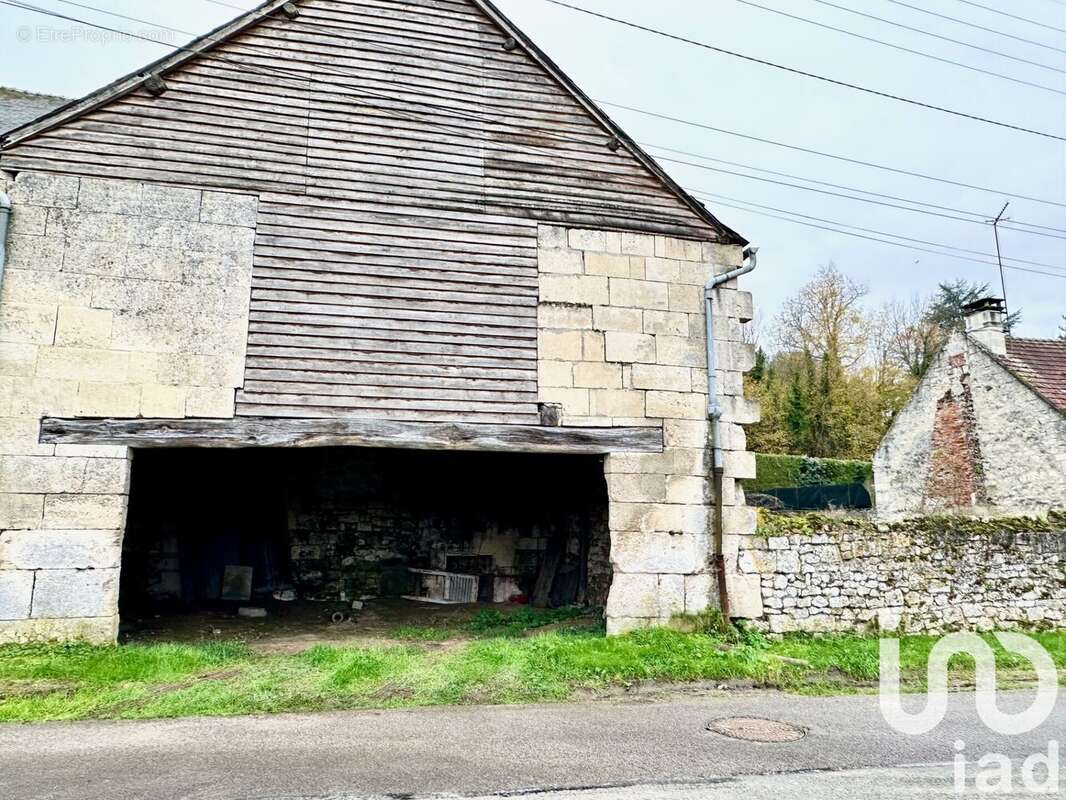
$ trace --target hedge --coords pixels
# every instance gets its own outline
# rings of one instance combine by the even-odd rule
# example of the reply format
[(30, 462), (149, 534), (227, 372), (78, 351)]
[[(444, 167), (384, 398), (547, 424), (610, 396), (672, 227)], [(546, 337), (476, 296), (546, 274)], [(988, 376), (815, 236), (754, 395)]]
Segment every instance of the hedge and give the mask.
[(863, 461), (814, 458), (803, 456), (756, 453), (757, 475), (756, 480), (744, 481), (747, 491), (756, 491), (768, 489), (865, 483), (873, 479), (872, 463)]

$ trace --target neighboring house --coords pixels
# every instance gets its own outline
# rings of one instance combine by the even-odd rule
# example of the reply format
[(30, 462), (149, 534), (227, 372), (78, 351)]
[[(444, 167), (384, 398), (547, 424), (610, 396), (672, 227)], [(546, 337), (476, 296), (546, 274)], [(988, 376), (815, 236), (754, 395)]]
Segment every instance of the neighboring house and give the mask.
[(988, 299), (966, 306), (966, 331), (951, 336), (888, 431), (873, 459), (878, 513), (893, 515), (920, 512), (969, 510), (993, 514), (1026, 514), (1066, 508), (1066, 341), (1015, 338), (1005, 335), (1003, 301)]
[(0, 136), (7, 132), (32, 121), (52, 111), (69, 102), (66, 98), (33, 93), (7, 87), (0, 87)]
[[(736, 567), (740, 537), (754, 534), (754, 517), (735, 481), (755, 476), (742, 427), (759, 413), (742, 398), (742, 374), (754, 361), (739, 324), (752, 316), (750, 296), (730, 280), (712, 292), (714, 319), (705, 320), (705, 282), (755, 261), (744, 240), (685, 192), (487, 0), (411, 0), (401, 3), (273, 0), (175, 53), (41, 120), (7, 134), (0, 155), (13, 208), (0, 314), (0, 640), (78, 637), (111, 642), (122, 602), (192, 601), (286, 592), (335, 601), (410, 591), (410, 566), (426, 591), (500, 601), (525, 593), (535, 600), (604, 602), (611, 633), (654, 624), (719, 603), (721, 573), (734, 616), (760, 616), (759, 582)], [(713, 481), (708, 406), (721, 408), (719, 480)], [(707, 328), (714, 334), (716, 402), (708, 405)]]

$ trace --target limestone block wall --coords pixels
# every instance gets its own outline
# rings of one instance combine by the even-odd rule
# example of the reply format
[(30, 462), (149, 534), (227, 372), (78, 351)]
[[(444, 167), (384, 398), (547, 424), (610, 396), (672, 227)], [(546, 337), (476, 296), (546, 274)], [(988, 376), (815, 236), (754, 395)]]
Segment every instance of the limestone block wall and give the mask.
[(741, 569), (761, 580), (766, 627), (773, 632), (867, 631), (873, 629), (936, 633), (951, 630), (983, 630), (1041, 627), (1062, 628), (1066, 623), (1066, 518), (1059, 515), (1049, 522), (1012, 519), (983, 522), (968, 519), (922, 518), (877, 525), (864, 521), (833, 520), (798, 533), (783, 532), (747, 539), (741, 557)]
[[(662, 426), (666, 451), (661, 454), (615, 454), (606, 460), (613, 581), (607, 605), (608, 631), (613, 633), (658, 624), (679, 613), (696, 613), (717, 602), (713, 544), (713, 515), (709, 437), (703, 287), (708, 278), (741, 265), (741, 248), (651, 235), (541, 226), (539, 233), (540, 302), (538, 316), (539, 400), (561, 405), (564, 425), (615, 425)], [(753, 366), (753, 348), (741, 341), (740, 323), (752, 317), (750, 293), (739, 291), (734, 281), (722, 286), (715, 299), (715, 334), (719, 367), (718, 384), (725, 413), (721, 429), (726, 454), (724, 488), (726, 507), (724, 526), (728, 572), (736, 616), (759, 616), (762, 612), (757, 583), (736, 568), (741, 539), (754, 532), (754, 511), (746, 507), (738, 480), (755, 477), (754, 456), (746, 452), (743, 425), (757, 421), (758, 410), (742, 396), (742, 374)]]
[(1039, 513), (1066, 508), (1066, 419), (969, 338), (957, 333), (947, 343), (886, 435), (873, 459), (878, 512), (889, 517), (926, 511), (970, 509), (997, 515)]
[(242, 384), (256, 208), (256, 197), (124, 181), (25, 173), (0, 182), (14, 204), (0, 302), (0, 641), (73, 638), (113, 642), (117, 628), (118, 575), (131, 459), (127, 448), (38, 444), (39, 419), (44, 416), (85, 417), (232, 417), (236, 388)]

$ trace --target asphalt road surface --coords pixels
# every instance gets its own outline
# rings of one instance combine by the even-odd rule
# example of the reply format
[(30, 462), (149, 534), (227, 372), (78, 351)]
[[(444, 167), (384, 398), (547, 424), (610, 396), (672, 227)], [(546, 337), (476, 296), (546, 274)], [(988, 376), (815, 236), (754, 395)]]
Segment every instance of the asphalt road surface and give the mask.
[[(363, 798), (533, 797), (537, 800), (659, 800), (740, 798), (750, 800), (954, 797), (953, 774), (957, 740), (965, 743), (964, 755), (972, 762), (993, 751), (1012, 758), (1016, 776), (1024, 759), (1066, 734), (1066, 696), (1062, 696), (1048, 721), (1034, 732), (1013, 738), (994, 735), (978, 720), (972, 694), (953, 694), (945, 721), (934, 732), (917, 738), (896, 733), (882, 721), (875, 696), (820, 698), (761, 692), (730, 692), (546, 706), (477, 707), (139, 722), (99, 722), (0, 726), (0, 800), (332, 800)], [(789, 744), (762, 744), (734, 740), (706, 730), (710, 721), (736, 715), (782, 720), (803, 727), (807, 736)], [(1000, 695), (1003, 708), (1027, 706), (1029, 694)], [(977, 796), (971, 775), (966, 796)]]

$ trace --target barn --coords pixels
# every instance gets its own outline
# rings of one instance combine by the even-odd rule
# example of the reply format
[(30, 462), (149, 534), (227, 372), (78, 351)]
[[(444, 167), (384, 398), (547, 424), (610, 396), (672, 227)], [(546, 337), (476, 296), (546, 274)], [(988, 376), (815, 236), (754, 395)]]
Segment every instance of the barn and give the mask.
[(0, 146), (2, 274), (0, 322), (0, 641), (68, 639), (115, 642), (121, 621), (232, 601), (257, 607), (296, 601), (331, 609), (376, 602), (583, 605), (604, 608), (609, 633), (622, 632), (724, 604), (733, 617), (760, 616), (759, 586), (737, 570), (739, 538), (755, 532), (738, 480), (755, 476), (742, 429), (759, 413), (743, 397), (742, 375), (754, 358), (740, 331), (753, 312), (737, 277), (755, 266), (754, 249), (681, 188), (488, 0), (271, 0), (149, 66), (6, 134)]

